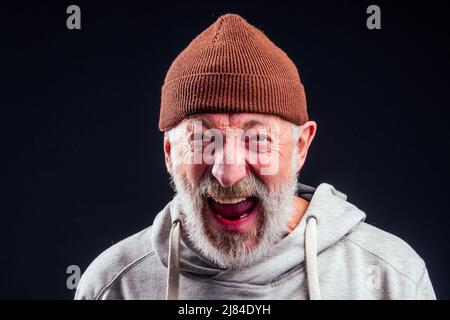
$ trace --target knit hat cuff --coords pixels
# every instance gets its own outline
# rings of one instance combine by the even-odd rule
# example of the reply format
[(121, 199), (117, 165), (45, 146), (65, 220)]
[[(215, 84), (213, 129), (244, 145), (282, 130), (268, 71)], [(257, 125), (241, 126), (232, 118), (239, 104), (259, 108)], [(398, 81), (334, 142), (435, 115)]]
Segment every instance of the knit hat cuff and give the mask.
[(207, 73), (205, 74), (197, 74), (181, 77), (164, 84), (162, 88), (161, 113), (164, 117), (160, 116), (159, 129), (164, 132), (175, 126), (182, 120), (190, 115), (204, 113), (263, 113), (275, 115), (295, 124), (300, 125), (309, 120), (306, 111), (306, 101), (304, 89), (302, 83), (286, 79), (258, 75), (215, 73)]

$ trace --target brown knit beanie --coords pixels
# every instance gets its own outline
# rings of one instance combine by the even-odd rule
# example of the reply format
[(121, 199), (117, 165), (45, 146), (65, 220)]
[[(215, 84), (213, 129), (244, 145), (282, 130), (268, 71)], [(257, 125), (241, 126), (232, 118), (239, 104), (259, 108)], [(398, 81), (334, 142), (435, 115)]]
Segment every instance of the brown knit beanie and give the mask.
[(238, 15), (232, 14), (227, 14), (222, 16), (213, 24), (194, 39), (179, 55), (172, 64), (166, 76), (162, 91), (159, 130), (165, 131), (177, 125), (180, 121), (193, 114), (206, 113), (234, 113), (245, 112), (262, 113), (276, 115), (295, 124), (300, 125), (308, 120), (306, 100), (304, 90), (296, 67), (289, 57), (260, 31)]

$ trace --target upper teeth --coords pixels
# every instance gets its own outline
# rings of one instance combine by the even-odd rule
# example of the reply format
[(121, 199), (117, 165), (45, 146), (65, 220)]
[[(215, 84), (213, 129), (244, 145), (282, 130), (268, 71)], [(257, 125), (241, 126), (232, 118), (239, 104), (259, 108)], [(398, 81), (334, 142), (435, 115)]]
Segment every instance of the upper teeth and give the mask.
[(233, 204), (241, 202), (247, 199), (245, 197), (237, 198), (216, 198), (212, 197), (214, 201), (219, 202), (217, 203), (228, 204)]

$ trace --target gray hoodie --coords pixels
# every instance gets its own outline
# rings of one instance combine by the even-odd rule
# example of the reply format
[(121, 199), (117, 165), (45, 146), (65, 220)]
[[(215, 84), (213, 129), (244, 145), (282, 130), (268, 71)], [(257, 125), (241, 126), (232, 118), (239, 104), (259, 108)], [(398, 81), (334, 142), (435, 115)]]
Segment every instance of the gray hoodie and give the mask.
[(347, 196), (326, 182), (315, 188), (302, 184), (298, 195), (310, 202), (307, 210), (299, 225), (268, 252), (266, 259), (240, 270), (224, 269), (209, 261), (194, 249), (188, 247), (180, 236), (181, 224), (176, 220), (181, 206), (176, 197), (157, 215), (152, 226), (114, 245), (98, 256), (82, 276), (74, 299), (163, 299), (168, 298), (191, 299), (424, 299), (436, 299), (424, 262), (409, 245), (397, 237), (363, 222), (366, 214), (346, 200)]

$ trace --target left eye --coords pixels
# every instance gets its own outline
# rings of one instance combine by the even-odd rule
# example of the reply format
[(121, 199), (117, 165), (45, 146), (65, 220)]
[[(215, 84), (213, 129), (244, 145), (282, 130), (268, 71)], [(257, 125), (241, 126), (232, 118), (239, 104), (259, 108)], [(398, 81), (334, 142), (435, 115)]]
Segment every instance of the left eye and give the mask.
[(265, 142), (269, 141), (269, 137), (268, 137), (265, 135), (261, 134), (257, 134), (257, 135), (252, 136), (246, 139), (248, 141)]

